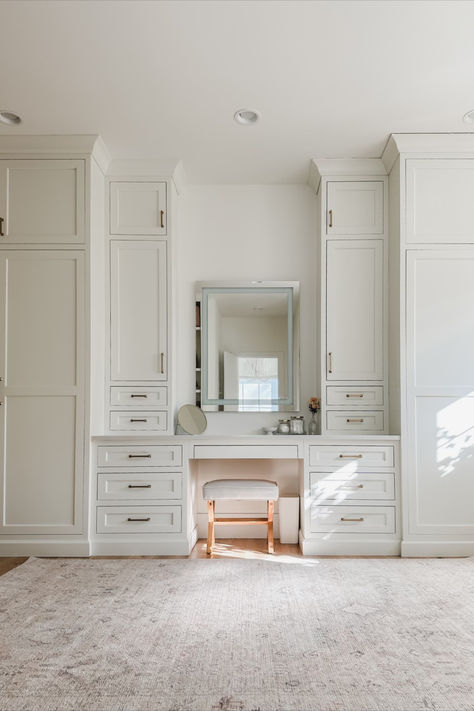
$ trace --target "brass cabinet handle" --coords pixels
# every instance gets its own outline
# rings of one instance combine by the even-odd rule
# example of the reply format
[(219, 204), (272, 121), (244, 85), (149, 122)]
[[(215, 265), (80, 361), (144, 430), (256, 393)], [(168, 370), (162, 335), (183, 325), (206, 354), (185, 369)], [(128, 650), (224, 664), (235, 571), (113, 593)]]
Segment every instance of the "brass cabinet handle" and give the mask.
[(3, 231), (3, 227), (4, 219), (3, 217), (0, 217), (0, 237), (4, 237), (5, 235)]
[(161, 374), (164, 374), (164, 355), (163, 351), (160, 355), (160, 364)]
[(145, 418), (140, 419), (138, 418), (130, 418), (130, 422), (134, 423), (135, 422), (141, 423), (140, 422), (146, 423), (148, 420)]
[(341, 517), (340, 520), (344, 522), (363, 522), (364, 520), (364, 518), (363, 517), (357, 518), (349, 518)]
[(364, 396), (363, 394), (357, 393), (347, 393), (345, 397), (348, 398), (363, 398)]
[(164, 210), (160, 210), (160, 227), (163, 228), (164, 228)]
[(329, 213), (329, 221), (328, 225), (331, 229), (333, 226), (333, 213), (332, 209), (330, 209), (328, 215)]
[(130, 397), (133, 398), (146, 398), (149, 396), (146, 394), (131, 394)]
[(130, 522), (147, 522), (151, 520), (151, 517), (141, 518), (136, 518), (128, 517), (127, 521), (128, 520)]
[(333, 356), (332, 352), (329, 352), (329, 365), (328, 372), (331, 373), (333, 372), (333, 364), (332, 362)]
[(129, 459), (138, 458), (151, 458), (152, 455), (150, 454), (129, 454), (128, 457)]
[(150, 484), (142, 484), (140, 485), (128, 484), (128, 488), (131, 489), (147, 489), (151, 488), (152, 485)]
[(345, 458), (354, 459), (362, 459), (364, 455), (360, 454), (339, 454), (339, 458), (341, 459)]
[(360, 485), (342, 485), (337, 488), (342, 489), (355, 490), (364, 488), (364, 485), (362, 484), (358, 484)]
[(346, 418), (346, 422), (349, 423), (362, 423), (364, 422), (364, 418)]

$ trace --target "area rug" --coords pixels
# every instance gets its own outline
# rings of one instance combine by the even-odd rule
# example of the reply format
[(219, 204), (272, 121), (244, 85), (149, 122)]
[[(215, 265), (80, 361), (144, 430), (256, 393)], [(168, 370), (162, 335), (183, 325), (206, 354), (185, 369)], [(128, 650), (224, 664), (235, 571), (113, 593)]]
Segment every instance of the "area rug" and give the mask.
[(474, 707), (474, 560), (302, 559), (289, 563), (244, 560), (72, 559), (32, 559), (0, 578), (0, 654), (1, 674), (0, 709), (6, 711), (471, 711)]

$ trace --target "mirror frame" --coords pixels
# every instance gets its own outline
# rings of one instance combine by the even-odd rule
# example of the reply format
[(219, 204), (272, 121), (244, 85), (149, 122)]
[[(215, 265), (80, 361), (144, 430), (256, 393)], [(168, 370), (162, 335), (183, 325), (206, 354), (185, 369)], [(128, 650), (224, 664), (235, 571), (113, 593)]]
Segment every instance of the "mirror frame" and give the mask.
[[(299, 282), (293, 281), (270, 281), (232, 282), (217, 281), (213, 282), (197, 282), (196, 287), (196, 302), (200, 303), (201, 338), (200, 343), (201, 391), (200, 406), (203, 411), (210, 411), (225, 412), (219, 408), (227, 405), (236, 406), (240, 405), (240, 400), (231, 398), (208, 398), (208, 322), (207, 318), (208, 308), (208, 297), (213, 294), (248, 293), (286, 293), (288, 297), (287, 354), (288, 358), (287, 371), (287, 397), (269, 401), (279, 407), (274, 413), (299, 411), (299, 381), (300, 375), (299, 352)], [(255, 414), (267, 412), (263, 410), (255, 411), (232, 411), (240, 414)]]

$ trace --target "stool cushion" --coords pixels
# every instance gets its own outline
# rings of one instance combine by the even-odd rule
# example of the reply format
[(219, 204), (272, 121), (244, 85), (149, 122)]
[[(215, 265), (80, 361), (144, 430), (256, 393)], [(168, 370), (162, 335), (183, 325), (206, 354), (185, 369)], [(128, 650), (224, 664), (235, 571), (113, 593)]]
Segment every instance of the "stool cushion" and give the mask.
[(206, 482), (202, 488), (204, 500), (215, 500), (220, 499), (233, 500), (277, 500), (279, 495), (278, 483), (266, 480), (242, 479), (223, 479)]

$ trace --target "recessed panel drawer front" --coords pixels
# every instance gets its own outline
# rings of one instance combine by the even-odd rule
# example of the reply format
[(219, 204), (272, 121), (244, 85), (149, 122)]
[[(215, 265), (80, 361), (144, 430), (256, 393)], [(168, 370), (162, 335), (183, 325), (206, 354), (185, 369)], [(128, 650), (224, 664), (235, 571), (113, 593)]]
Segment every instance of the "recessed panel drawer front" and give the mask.
[(334, 500), (340, 505), (346, 501), (359, 500), (395, 500), (395, 482), (394, 473), (390, 472), (380, 473), (356, 473), (346, 475), (342, 472), (318, 473), (312, 472), (310, 476), (311, 495), (312, 501), (319, 503)]
[(142, 466), (174, 467), (182, 465), (182, 449), (181, 445), (119, 446), (111, 445), (109, 446), (99, 446), (97, 464), (101, 467), (121, 467)]
[(330, 532), (335, 533), (371, 533), (388, 534), (395, 533), (395, 507), (383, 506), (325, 506), (313, 504), (311, 508), (311, 532), (318, 533)]
[(176, 533), (181, 532), (181, 506), (172, 506), (164, 505), (162, 506), (113, 506), (105, 507), (100, 505), (97, 509), (97, 533), (124, 533), (128, 534), (139, 533)]
[(298, 445), (194, 445), (194, 459), (201, 459), (229, 458), (233, 459), (293, 459), (298, 457)]
[(311, 466), (322, 467), (327, 467), (339, 469), (344, 467), (346, 471), (364, 470), (367, 468), (394, 468), (394, 446), (362, 446), (356, 445), (317, 445), (309, 447), (309, 462)]
[(116, 472), (112, 473), (98, 473), (98, 500), (148, 500), (171, 499), (180, 499), (182, 495), (182, 475), (178, 473), (137, 473)]
[(163, 409), (167, 407), (167, 387), (110, 387), (110, 401), (111, 407), (141, 409)]
[(347, 387), (327, 386), (327, 406), (349, 406), (353, 407), (366, 406), (382, 406), (384, 401), (383, 387), (379, 386), (368, 387), (366, 386), (361, 387), (353, 386)]
[(384, 415), (383, 411), (327, 411), (326, 416), (326, 425), (328, 431), (357, 431), (383, 432), (384, 426)]
[(136, 412), (128, 411), (125, 412), (113, 411), (110, 414), (110, 430), (140, 431), (147, 430), (163, 432), (167, 430), (167, 412), (148, 412), (140, 411)]

